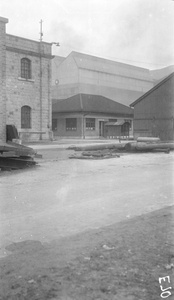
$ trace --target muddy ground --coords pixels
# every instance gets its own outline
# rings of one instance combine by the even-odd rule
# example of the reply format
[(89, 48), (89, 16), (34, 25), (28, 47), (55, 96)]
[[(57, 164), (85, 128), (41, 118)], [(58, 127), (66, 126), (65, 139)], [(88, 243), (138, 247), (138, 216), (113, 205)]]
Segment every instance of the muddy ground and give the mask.
[[(162, 299), (163, 295), (173, 299), (169, 293), (173, 284), (174, 249), (173, 232), (173, 195), (172, 172), (173, 154), (158, 154), (126, 155), (108, 160), (88, 162), (69, 160), (68, 156), (74, 151), (60, 150), (38, 150), (44, 155), (37, 168), (25, 171), (5, 172), (0, 174), (1, 224), (0, 239), (1, 243), (0, 276), (0, 299), (28, 299), (42, 300), (50, 299), (85, 300), (89, 299), (138, 300), (153, 300)], [(170, 283), (163, 281), (167, 292), (161, 296), (159, 277), (170, 276)]]

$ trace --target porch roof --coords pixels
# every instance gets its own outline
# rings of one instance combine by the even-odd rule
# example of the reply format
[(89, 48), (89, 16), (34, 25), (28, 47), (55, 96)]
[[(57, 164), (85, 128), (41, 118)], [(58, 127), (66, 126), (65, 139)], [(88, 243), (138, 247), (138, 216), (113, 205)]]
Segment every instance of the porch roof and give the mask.
[(105, 123), (105, 126), (120, 126), (124, 124), (126, 122), (123, 120), (119, 120), (121, 121), (113, 122), (109, 122)]

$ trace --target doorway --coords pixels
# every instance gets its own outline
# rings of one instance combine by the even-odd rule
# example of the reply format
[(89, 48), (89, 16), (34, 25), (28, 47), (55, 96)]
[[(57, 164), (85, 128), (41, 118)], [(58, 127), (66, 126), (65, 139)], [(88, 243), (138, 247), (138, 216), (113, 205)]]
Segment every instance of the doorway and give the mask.
[(99, 135), (100, 137), (104, 137), (104, 121), (99, 121)]
[(130, 125), (130, 123), (129, 122), (125, 122), (121, 127), (121, 135), (125, 137), (129, 137)]

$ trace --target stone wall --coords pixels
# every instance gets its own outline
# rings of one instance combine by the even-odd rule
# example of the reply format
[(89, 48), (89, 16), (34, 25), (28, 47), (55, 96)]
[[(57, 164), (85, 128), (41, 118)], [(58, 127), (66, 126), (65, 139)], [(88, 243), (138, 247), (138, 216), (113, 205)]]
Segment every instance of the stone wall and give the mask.
[(6, 23), (9, 21), (5, 18), (0, 17), (0, 141), (6, 141), (6, 86), (5, 88), (6, 80), (6, 54), (5, 48), (6, 28)]
[[(51, 135), (51, 97), (50, 93), (51, 77), (51, 44), (43, 42), (42, 43), (11, 35), (6, 35), (6, 85), (7, 105), (6, 109), (7, 115), (7, 124), (14, 124), (18, 130), (22, 141), (32, 141), (44, 139), (49, 139)], [(21, 107), (25, 105), (31, 107), (31, 128), (21, 128)], [(21, 58), (28, 58), (31, 62), (31, 79), (26, 79), (21, 77)]]

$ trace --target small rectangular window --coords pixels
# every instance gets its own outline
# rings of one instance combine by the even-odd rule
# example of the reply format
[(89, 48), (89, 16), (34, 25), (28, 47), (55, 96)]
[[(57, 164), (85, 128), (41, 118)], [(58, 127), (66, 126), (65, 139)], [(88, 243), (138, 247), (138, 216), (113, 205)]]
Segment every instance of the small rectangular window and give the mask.
[(75, 118), (67, 118), (66, 121), (66, 131), (76, 131), (77, 129), (77, 119)]
[(86, 118), (86, 130), (95, 130), (95, 118)]

